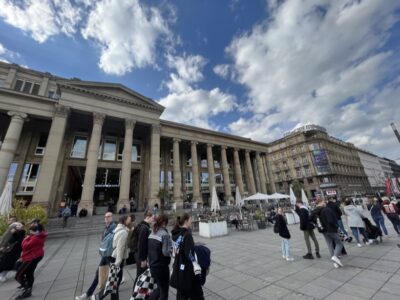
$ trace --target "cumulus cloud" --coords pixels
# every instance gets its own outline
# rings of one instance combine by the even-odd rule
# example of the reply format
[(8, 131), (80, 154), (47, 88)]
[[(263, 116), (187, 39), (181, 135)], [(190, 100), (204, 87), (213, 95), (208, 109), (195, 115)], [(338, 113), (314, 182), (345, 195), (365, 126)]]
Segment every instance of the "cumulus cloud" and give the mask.
[(16, 58), (17, 58), (20, 56), (19, 53), (12, 51), (8, 49), (2, 44), (0, 42), (0, 61), (8, 63)]
[(134, 68), (142, 68), (150, 65), (154, 65), (156, 61), (156, 46), (161, 37), (171, 38), (171, 34), (167, 23), (159, 9), (155, 7), (149, 7), (141, 3), (137, 0), (104, 0), (97, 3), (93, 10), (90, 12), (86, 26), (82, 31), (83, 36), (87, 39), (92, 39), (100, 45), (101, 53), (99, 65), (101, 69), (110, 74), (122, 75), (130, 71)]
[(226, 79), (229, 77), (230, 70), (230, 66), (227, 64), (222, 64), (218, 65), (215, 65), (213, 69), (214, 73), (223, 78)]
[(170, 78), (165, 84), (169, 91), (167, 96), (160, 99), (159, 103), (167, 108), (161, 117), (164, 119), (179, 122), (210, 129), (217, 129), (218, 125), (210, 123), (210, 118), (219, 114), (233, 110), (236, 104), (236, 100), (235, 96), (225, 93), (216, 87), (210, 90), (203, 89), (194, 87), (193, 84), (197, 83), (203, 80), (203, 75), (202, 70), (206, 63), (206, 59), (199, 55), (188, 55), (176, 56), (168, 54), (167, 59), (168, 66), (176, 71), (170, 74)]
[[(320, 0), (308, 1), (269, 1), (270, 14), (268, 20), (255, 26), (251, 31), (234, 38), (227, 50), (232, 59), (237, 81), (246, 87), (248, 91), (247, 109), (254, 113), (253, 117), (241, 119), (229, 125), (231, 131), (240, 132), (247, 136), (263, 140), (268, 140), (282, 136), (282, 132), (299, 122), (311, 122), (326, 126), (330, 133), (382, 154), (391, 156), (395, 155), (395, 146), (390, 142), (392, 148), (388, 149), (388, 141), (381, 144), (374, 144), (382, 135), (382, 130), (386, 128), (395, 115), (395, 111), (384, 109), (395, 95), (398, 83), (392, 76), (393, 65), (398, 67), (399, 60), (393, 52), (385, 46), (398, 19), (396, 11), (400, 6), (400, 2), (393, 0), (385, 1), (385, 5), (373, 0), (356, 1), (346, 0), (334, 1)], [(387, 96), (377, 98), (382, 92)], [(277, 137), (277, 128), (282, 130)], [(389, 133), (385, 137), (390, 138)]]
[(34, 39), (40, 43), (42, 43), (52, 36), (62, 33), (71, 36), (77, 31), (77, 25), (82, 18), (82, 11), (80, 7), (72, 4), (69, 0), (44, 0), (40, 1), (30, 0), (22, 1), (0, 0), (0, 15), (4, 20), (7, 23), (22, 30), (24, 32), (30, 35)]

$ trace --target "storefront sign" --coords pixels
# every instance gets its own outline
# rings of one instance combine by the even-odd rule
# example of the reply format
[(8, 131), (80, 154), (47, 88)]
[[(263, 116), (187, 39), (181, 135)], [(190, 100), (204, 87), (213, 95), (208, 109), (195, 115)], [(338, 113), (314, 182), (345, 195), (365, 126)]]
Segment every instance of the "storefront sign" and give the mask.
[(326, 189), (326, 195), (331, 196), (333, 196), (337, 194), (336, 190), (332, 189), (328, 189), (327, 191)]

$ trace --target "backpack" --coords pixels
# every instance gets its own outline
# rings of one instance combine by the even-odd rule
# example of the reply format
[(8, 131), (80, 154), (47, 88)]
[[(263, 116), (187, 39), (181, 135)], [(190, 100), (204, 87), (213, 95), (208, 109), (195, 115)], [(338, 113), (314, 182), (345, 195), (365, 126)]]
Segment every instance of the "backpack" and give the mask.
[(113, 240), (115, 233), (116, 232), (111, 232), (104, 237), (100, 244), (99, 249), (99, 254), (103, 257), (109, 257), (111, 256), (114, 249), (113, 246)]
[(203, 245), (195, 245), (194, 250), (195, 253), (197, 258), (197, 261), (201, 268), (201, 285), (204, 285), (206, 281), (206, 276), (208, 275), (210, 264), (211, 266), (211, 250), (207, 247)]
[(137, 224), (139, 225), (135, 227), (133, 231), (129, 238), (128, 243), (128, 247), (130, 250), (130, 252), (137, 252), (138, 248), (138, 242), (140, 230), (140, 228), (144, 225), (140, 223), (141, 224)]

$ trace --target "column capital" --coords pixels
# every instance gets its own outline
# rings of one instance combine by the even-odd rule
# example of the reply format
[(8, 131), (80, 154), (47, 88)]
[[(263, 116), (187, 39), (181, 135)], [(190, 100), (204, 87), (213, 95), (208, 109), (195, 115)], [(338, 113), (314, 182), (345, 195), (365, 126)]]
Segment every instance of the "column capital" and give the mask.
[(101, 113), (93, 112), (93, 120), (94, 124), (102, 125), (105, 119), (106, 115)]
[(11, 117), (14, 118), (18, 118), (22, 120), (26, 119), (29, 116), (25, 113), (13, 111), (9, 111), (7, 114)]
[(160, 124), (152, 124), (152, 133), (155, 134), (160, 134), (161, 132), (161, 128)]
[(132, 119), (125, 119), (125, 128), (128, 129), (133, 129), (136, 123), (136, 121)]
[(55, 104), (55, 112), (54, 116), (61, 117), (68, 117), (68, 116), (70, 112), (70, 107), (64, 106), (65, 105)]
[(191, 145), (197, 145), (198, 143), (198, 141), (196, 141), (192, 140), (191, 143)]
[(235, 147), (233, 148), (234, 152), (237, 152), (241, 150), (240, 148)]
[(215, 144), (207, 143), (207, 146), (208, 148), (212, 148), (214, 145)]
[(182, 142), (181, 141), (181, 139), (177, 138), (173, 138), (173, 142), (176, 143)]
[(229, 147), (225, 145), (221, 145), (221, 149), (224, 150), (225, 150)]
[(253, 152), (251, 150), (247, 149), (245, 149), (245, 153), (246, 155), (251, 153), (249, 152)]

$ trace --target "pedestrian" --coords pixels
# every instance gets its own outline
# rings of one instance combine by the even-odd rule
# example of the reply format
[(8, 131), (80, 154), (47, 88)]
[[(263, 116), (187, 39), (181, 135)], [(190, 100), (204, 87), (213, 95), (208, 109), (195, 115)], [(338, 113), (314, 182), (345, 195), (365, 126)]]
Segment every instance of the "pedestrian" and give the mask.
[(130, 206), (130, 212), (133, 213), (135, 209), (135, 202), (133, 197), (131, 197), (129, 202)]
[(144, 212), (144, 220), (140, 223), (138, 225), (133, 236), (134, 241), (133, 242), (133, 250), (135, 253), (136, 266), (137, 270), (137, 275), (133, 287), (133, 291), (139, 277), (147, 268), (148, 246), (148, 238), (151, 232), (150, 226), (154, 221), (154, 217), (150, 209)]
[(32, 289), (34, 281), (34, 273), (36, 268), (38, 264), (44, 256), (44, 247), (45, 241), (48, 235), (43, 226), (39, 221), (35, 220), (29, 226), (29, 234), (22, 242), (22, 251), (21, 256), (19, 260), (19, 266), (16, 273), (15, 278), (17, 282), (21, 285), (22, 291), (15, 299), (22, 299), (30, 297), (32, 294)]
[(149, 235), (148, 242), (148, 258), (151, 275), (155, 280), (157, 287), (152, 293), (149, 299), (152, 300), (168, 300), (169, 284), (169, 266), (171, 259), (171, 255), (172, 243), (171, 238), (166, 228), (168, 224), (168, 217), (162, 213), (156, 218), (152, 233)]
[(311, 221), (310, 219), (310, 215), (309, 210), (299, 198), (296, 202), (295, 210), (298, 215), (299, 215), (300, 223), (300, 230), (303, 231), (304, 237), (305, 243), (306, 241), (307, 253), (302, 257), (305, 259), (315, 259), (313, 258), (311, 245), (310, 240), (310, 237), (313, 241), (317, 258), (321, 258), (319, 251), (319, 245), (316, 237), (314, 231), (314, 226)]
[[(109, 257), (104, 257), (102, 256), (100, 260), (99, 266), (96, 271), (95, 276), (90, 286), (86, 292), (81, 295), (76, 297), (75, 300), (84, 300), (89, 298), (93, 295), (96, 288), (99, 284), (100, 289), (104, 288), (104, 284), (106, 279), (106, 274), (108, 273)], [(104, 217), (105, 219), (105, 227), (102, 234), (101, 239), (103, 241), (105, 237), (113, 233), (113, 232), (117, 225), (113, 222), (113, 215), (111, 212), (107, 212)], [(98, 274), (100, 270), (101, 274)], [(106, 272), (103, 271), (106, 270)]]
[(362, 247), (359, 236), (360, 232), (363, 235), (365, 244), (369, 245), (372, 244), (372, 240), (370, 241), (368, 237), (367, 233), (365, 229), (365, 225), (362, 219), (366, 217), (362, 214), (362, 210), (354, 205), (353, 204), (350, 198), (346, 198), (345, 203), (344, 212), (347, 217), (347, 223), (351, 230), (357, 242), (357, 247)]
[(291, 239), (290, 233), (287, 227), (286, 221), (283, 215), (283, 211), (281, 207), (278, 207), (278, 212), (275, 219), (274, 232), (279, 234), (279, 235), (282, 239), (282, 257), (287, 261), (291, 261), (295, 260), (290, 256), (290, 241), (289, 243), (290, 237)]
[(175, 257), (171, 279), (175, 283), (177, 291), (176, 298), (178, 300), (204, 300), (203, 292), (201, 284), (201, 267), (196, 262), (194, 251), (195, 245), (191, 231), (192, 219), (190, 215), (185, 212), (182, 216), (178, 216), (174, 227), (172, 231), (172, 239), (174, 243), (174, 253)]
[(400, 236), (400, 224), (399, 211), (394, 201), (391, 202), (388, 197), (383, 197), (382, 209), (383, 211), (391, 222), (392, 222), (394, 229), (399, 236)]
[(76, 217), (77, 215), (78, 205), (76, 201), (75, 200), (71, 206), (71, 216)]
[(352, 237), (350, 236), (349, 235), (343, 224), (342, 219), (342, 214), (343, 214), (339, 204), (338, 204), (336, 199), (334, 198), (329, 198), (328, 200), (327, 207), (331, 208), (332, 210), (335, 214), (337, 218), (338, 225), (341, 232), (344, 240), (350, 243), (352, 241)]
[(330, 208), (326, 206), (325, 200), (318, 197), (315, 201), (316, 207), (311, 213), (310, 219), (311, 218), (320, 233), (322, 233), (325, 239), (335, 268), (342, 267), (343, 265), (338, 256), (342, 253), (343, 245), (341, 239), (338, 232), (338, 228), (337, 219), (335, 214)]
[(12, 270), (14, 270), (15, 263), (20, 257), (22, 250), (22, 242), (25, 236), (25, 231), (22, 223), (17, 222), (13, 222), (9, 227), (2, 237), (0, 244), (0, 282), (5, 282), (7, 279), (7, 273)]
[(382, 215), (382, 211), (381, 206), (378, 202), (376, 198), (374, 198), (370, 197), (369, 199), (368, 197), (368, 202), (367, 207), (376, 226), (381, 229), (386, 236), (389, 234), (385, 225), (384, 216)]
[(64, 229), (67, 225), (68, 218), (71, 216), (71, 210), (68, 205), (66, 205), (62, 212), (61, 217), (62, 215), (63, 223), (63, 227)]
[[(128, 245), (128, 240), (129, 230), (131, 223), (131, 218), (128, 214), (119, 218), (119, 222), (117, 226), (114, 231), (114, 235), (112, 245), (113, 250), (110, 259), (109, 257), (110, 267), (110, 273), (104, 289), (101, 290), (96, 297), (96, 299), (104, 299), (108, 295), (110, 295), (111, 300), (119, 300), (119, 287), (122, 281), (123, 275), (123, 269), (125, 261), (128, 257), (129, 252)], [(110, 276), (111, 273), (114, 276)], [(115, 279), (117, 280), (115, 284)]]

